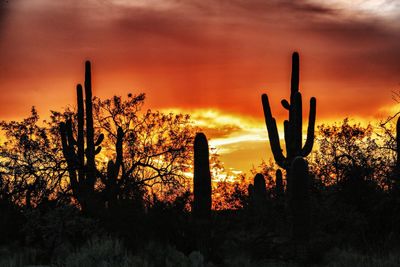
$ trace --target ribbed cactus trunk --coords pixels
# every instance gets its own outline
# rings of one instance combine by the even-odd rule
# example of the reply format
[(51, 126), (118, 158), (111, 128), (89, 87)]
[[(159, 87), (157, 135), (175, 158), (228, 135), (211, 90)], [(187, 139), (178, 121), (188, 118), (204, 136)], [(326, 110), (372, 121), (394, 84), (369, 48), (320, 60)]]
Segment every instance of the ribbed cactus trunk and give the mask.
[(193, 226), (196, 249), (200, 251), (206, 258), (212, 252), (210, 241), (211, 231), (210, 227), (211, 217), (212, 197), (211, 194), (212, 190), (211, 183), (211, 177), (209, 161), (209, 149), (206, 136), (202, 133), (197, 133), (194, 142), (194, 172), (193, 191), (194, 197), (192, 209), (193, 215)]
[[(72, 191), (74, 196), (81, 206), (83, 212), (94, 215), (101, 211), (101, 205), (100, 200), (95, 191), (95, 185), (97, 178), (97, 171), (95, 163), (95, 155), (100, 153), (101, 149), (100, 145), (104, 138), (103, 134), (99, 135), (98, 139), (94, 141), (93, 113), (92, 102), (91, 67), (89, 60), (85, 64), (85, 101), (83, 98), (83, 90), (80, 84), (77, 85), (77, 136), (75, 140), (72, 119), (69, 119), (65, 122), (60, 123), (59, 130), (61, 138), (63, 154), (66, 160)], [(86, 124), (86, 137), (85, 134), (85, 122)], [(86, 150), (85, 147), (85, 136), (86, 138)]]
[(296, 256), (300, 259), (305, 259), (307, 255), (307, 246), (310, 235), (310, 217), (311, 213), (310, 208), (310, 198), (309, 193), (310, 179), (308, 171), (308, 165), (305, 159), (301, 157), (297, 157), (292, 161), (291, 171), (293, 186), (292, 194), (289, 197), (289, 204), (292, 223), (292, 239), (296, 247)]
[(209, 161), (209, 149), (207, 140), (206, 136), (202, 133), (197, 133), (195, 137), (194, 144), (194, 171), (193, 192), (194, 196), (193, 207), (193, 213), (196, 218), (201, 218), (206, 219), (210, 217), (211, 213), (211, 207), (212, 203), (211, 194), (211, 177)]

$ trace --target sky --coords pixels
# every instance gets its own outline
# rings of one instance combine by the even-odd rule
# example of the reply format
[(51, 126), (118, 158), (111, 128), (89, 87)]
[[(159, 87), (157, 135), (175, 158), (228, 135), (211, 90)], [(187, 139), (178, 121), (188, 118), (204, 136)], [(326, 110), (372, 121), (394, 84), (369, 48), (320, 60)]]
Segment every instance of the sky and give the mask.
[(28, 116), (31, 106), (35, 105), (43, 118), (49, 115), (49, 110), (60, 110), (75, 103), (75, 84), (83, 81), (84, 60), (92, 60), (94, 94), (102, 98), (131, 93), (146, 93), (146, 108), (189, 113), (197, 124), (202, 127), (228, 169), (247, 171), (270, 157), (267, 132), (265, 128), (260, 97), (263, 92), (269, 95), (274, 115), (280, 126), (287, 113), (280, 105), (280, 100), (289, 96), (291, 53), (297, 50), (300, 54), (300, 86), (303, 97), (304, 117), (308, 115), (308, 99), (314, 95), (317, 99), (317, 124), (340, 121), (346, 116), (358, 121), (375, 121), (397, 111), (397, 104), (392, 98), (393, 93), (400, 90), (400, 4), (398, 0), (328, 0), (324, 1), (310, 0), (291, 1), (287, 0), (87, 0), (7, 0), (0, 0), (0, 118), (4, 120), (19, 119)]

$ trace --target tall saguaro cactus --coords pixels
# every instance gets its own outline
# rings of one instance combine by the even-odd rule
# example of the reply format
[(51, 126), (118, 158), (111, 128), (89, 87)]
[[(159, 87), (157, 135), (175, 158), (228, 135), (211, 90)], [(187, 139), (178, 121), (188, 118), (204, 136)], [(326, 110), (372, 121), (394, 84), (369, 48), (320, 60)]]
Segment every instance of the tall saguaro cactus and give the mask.
[(206, 219), (210, 217), (211, 213), (211, 176), (209, 162), (209, 149), (207, 139), (204, 133), (197, 133), (195, 137), (194, 144), (194, 193), (193, 212), (196, 218), (202, 218)]
[(272, 114), (267, 94), (262, 94), (262, 101), (265, 119), (269, 137), (271, 149), (276, 163), (281, 167), (288, 170), (294, 158), (298, 156), (305, 157), (311, 153), (314, 141), (314, 133), (316, 113), (316, 100), (314, 96), (310, 100), (310, 106), (307, 137), (304, 147), (302, 144), (302, 96), (299, 90), (299, 54), (295, 51), (292, 56), (292, 69), (291, 86), (290, 103), (285, 98), (281, 102), (282, 106), (289, 111), (289, 119), (284, 121), (284, 137), (286, 145), (287, 156), (284, 156), (281, 148), (279, 134), (277, 128), (276, 121)]
[(289, 201), (290, 222), (292, 229), (292, 239), (296, 245), (296, 254), (302, 254), (297, 248), (304, 247), (308, 240), (309, 230), (310, 229), (308, 217), (310, 213), (309, 200), (309, 188), (308, 165), (304, 158), (311, 153), (314, 141), (314, 133), (316, 114), (316, 100), (313, 96), (310, 100), (310, 106), (307, 136), (306, 142), (303, 147), (302, 128), (302, 96), (299, 90), (299, 54), (295, 51), (292, 56), (292, 63), (291, 86), (290, 102), (285, 99), (281, 101), (282, 106), (289, 111), (289, 119), (284, 121), (284, 136), (287, 154), (284, 156), (281, 146), (275, 118), (272, 115), (268, 97), (265, 93), (262, 96), (262, 101), (265, 119), (268, 132), (271, 149), (275, 160), (278, 165), (286, 170), (287, 174), (287, 189)]
[(68, 119), (65, 123), (61, 122), (59, 126), (59, 130), (61, 138), (63, 154), (66, 160), (73, 194), (81, 205), (84, 212), (91, 212), (97, 209), (97, 202), (94, 187), (97, 176), (97, 171), (95, 161), (95, 155), (100, 153), (101, 149), (100, 145), (104, 138), (102, 133), (95, 142), (94, 137), (93, 117), (92, 100), (91, 71), (90, 61), (85, 62), (85, 80), (84, 84), (85, 90), (85, 103), (84, 103), (82, 86), (78, 83), (77, 88), (77, 139), (74, 138), (72, 119)]
[(311, 153), (314, 141), (314, 133), (316, 114), (316, 100), (314, 96), (310, 100), (310, 107), (306, 142), (303, 147), (302, 128), (302, 96), (299, 90), (299, 54), (295, 51), (292, 56), (291, 92), (290, 97), (290, 103), (285, 98), (281, 102), (282, 106), (289, 111), (289, 119), (284, 121), (284, 136), (287, 154), (284, 156), (281, 146), (276, 121), (272, 114), (267, 94), (262, 94), (262, 101), (265, 119), (269, 137), (270, 146), (276, 163), (287, 171), (287, 190), (290, 195), (292, 185), (290, 171), (290, 167), (295, 157), (306, 157)]

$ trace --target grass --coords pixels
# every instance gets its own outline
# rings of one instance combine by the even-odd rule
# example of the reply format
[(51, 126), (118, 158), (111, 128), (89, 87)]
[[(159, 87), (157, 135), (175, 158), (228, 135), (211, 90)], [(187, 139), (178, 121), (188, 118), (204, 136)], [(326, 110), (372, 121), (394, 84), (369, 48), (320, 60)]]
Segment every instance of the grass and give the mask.
[[(160, 267), (257, 267), (296, 267), (297, 265), (293, 263), (280, 262), (267, 260), (255, 261), (245, 257), (238, 257), (225, 260), (223, 264), (217, 265), (206, 261), (200, 252), (195, 251), (187, 255), (168, 245), (162, 245), (158, 243), (151, 243), (145, 246), (134, 254), (127, 250), (122, 242), (118, 239), (108, 236), (95, 237), (86, 242), (83, 246), (72, 251), (65, 257), (56, 258), (50, 266), (61, 267)], [(312, 266), (319, 267), (395, 267), (400, 266), (400, 253), (396, 251), (383, 255), (361, 253), (350, 249), (335, 249), (327, 253), (323, 264)], [(0, 267), (39, 266), (37, 250), (27, 248), (21, 249), (12, 249), (19, 252), (12, 252), (10, 248), (0, 248)]]

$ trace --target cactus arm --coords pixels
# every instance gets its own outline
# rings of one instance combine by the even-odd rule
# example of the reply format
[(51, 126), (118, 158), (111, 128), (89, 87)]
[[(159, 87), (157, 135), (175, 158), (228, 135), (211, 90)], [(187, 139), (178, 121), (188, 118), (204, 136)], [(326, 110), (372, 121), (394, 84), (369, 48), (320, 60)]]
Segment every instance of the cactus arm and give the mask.
[(68, 161), (70, 160), (70, 156), (68, 143), (67, 138), (66, 124), (63, 122), (62, 121), (59, 125), (59, 132), (61, 137), (62, 151), (65, 159)]
[(99, 146), (102, 142), (104, 139), (104, 134), (100, 134), (97, 139), (94, 145), (97, 146)]
[(96, 155), (100, 153), (102, 148), (103, 147), (99, 146), (97, 147), (96, 147), (94, 155)]
[(62, 121), (59, 125), (59, 130), (61, 138), (62, 148), (63, 155), (67, 162), (67, 167), (71, 184), (72, 189), (75, 193), (76, 192), (78, 184), (78, 183), (73, 161), (74, 161), (73, 156), (71, 153), (71, 148), (68, 143), (67, 134), (66, 124)]
[(72, 124), (72, 120), (70, 119), (68, 119), (65, 125), (66, 134), (68, 147), (69, 152), (71, 157), (75, 157), (76, 155), (74, 148), (75, 144), (76, 146), (76, 141), (73, 136)]
[(313, 97), (310, 100), (309, 123), (308, 121), (308, 123), (307, 138), (305, 144), (302, 150), (302, 156), (304, 157), (308, 156), (311, 152), (313, 147), (315, 133), (314, 135), (315, 128), (316, 114), (316, 99), (317, 98)]
[(280, 145), (279, 134), (277, 128), (275, 119), (272, 116), (271, 110), (267, 94), (263, 94), (262, 97), (262, 102), (266, 124), (270, 141), (270, 146), (275, 160), (280, 167), (284, 168), (285, 157), (284, 156)]
[(283, 99), (282, 101), (281, 99), (281, 104), (283, 107), (284, 108), (287, 110), (290, 110), (290, 106), (289, 102), (285, 99)]

